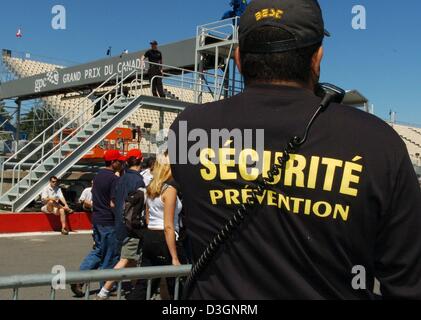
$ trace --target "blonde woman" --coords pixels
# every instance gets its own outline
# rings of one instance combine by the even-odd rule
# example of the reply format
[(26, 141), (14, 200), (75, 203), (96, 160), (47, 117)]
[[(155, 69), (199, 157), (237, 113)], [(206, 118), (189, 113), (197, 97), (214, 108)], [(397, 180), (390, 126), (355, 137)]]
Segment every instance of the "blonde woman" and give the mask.
[[(146, 213), (148, 228), (144, 236), (144, 240), (142, 250), (142, 267), (165, 265), (172, 265), (177, 266), (184, 262), (184, 256), (181, 249), (181, 245), (177, 243), (179, 231), (179, 215), (182, 209), (182, 204), (177, 195), (177, 191), (172, 182), (172, 175), (169, 160), (167, 156), (159, 156), (157, 160), (152, 173), (154, 178), (147, 189), (147, 198)], [(147, 286), (146, 281), (140, 281), (139, 284), (131, 294), (127, 296), (127, 299), (145, 299)], [(174, 293), (174, 279), (167, 279), (167, 282), (170, 295)], [(152, 295), (159, 286), (159, 278), (152, 282)]]

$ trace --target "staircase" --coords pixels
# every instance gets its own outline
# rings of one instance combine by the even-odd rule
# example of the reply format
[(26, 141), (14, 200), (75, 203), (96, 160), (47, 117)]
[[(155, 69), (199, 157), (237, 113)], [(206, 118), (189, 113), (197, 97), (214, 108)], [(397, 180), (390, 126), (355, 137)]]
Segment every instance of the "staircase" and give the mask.
[[(123, 83), (134, 75), (130, 74), (125, 78), (115, 75), (111, 77), (85, 99), (90, 99), (95, 96), (95, 92), (100, 89), (109, 88), (102, 96), (98, 98), (71, 120), (62, 126), (61, 122), (70, 114), (70, 110), (37, 137), (9, 159), (2, 164), (1, 183), (3, 186), (5, 170), (13, 164), (12, 177), (12, 188), (0, 196), (0, 209), (15, 212), (20, 212), (39, 195), (48, 183), (51, 176), (62, 176), (87, 153), (100, 142), (115, 128), (129, 117), (141, 107), (147, 105), (159, 107), (164, 106), (178, 110), (183, 110), (186, 105), (182, 102), (167, 100), (162, 103), (162, 99), (144, 96), (126, 98), (123, 94)], [(26, 175), (22, 177), (22, 166), (32, 159), (36, 159)], [(93, 114), (96, 105), (99, 110)], [(111, 94), (113, 98), (109, 99)]]

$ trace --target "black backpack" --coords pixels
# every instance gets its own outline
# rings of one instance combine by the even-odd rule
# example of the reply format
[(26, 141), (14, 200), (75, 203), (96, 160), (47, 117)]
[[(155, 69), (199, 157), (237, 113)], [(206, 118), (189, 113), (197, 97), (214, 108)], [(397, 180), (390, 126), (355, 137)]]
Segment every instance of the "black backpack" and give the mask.
[(129, 194), (125, 202), (124, 207), (123, 217), (124, 223), (127, 229), (129, 237), (133, 238), (137, 238), (141, 239), (145, 230), (147, 229), (146, 217), (145, 208), (145, 193), (144, 189), (140, 189), (136, 191)]

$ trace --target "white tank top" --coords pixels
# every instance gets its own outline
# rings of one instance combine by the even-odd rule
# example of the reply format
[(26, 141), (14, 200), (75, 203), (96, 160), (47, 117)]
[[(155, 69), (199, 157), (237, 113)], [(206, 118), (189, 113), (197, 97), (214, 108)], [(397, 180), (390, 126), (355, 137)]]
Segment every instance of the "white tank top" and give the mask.
[[(148, 228), (155, 230), (164, 230), (164, 204), (162, 200), (161, 196), (154, 199), (147, 197), (147, 203), (149, 210), (149, 223)], [(182, 209), (182, 204), (179, 198), (177, 196), (177, 200), (174, 215), (174, 224), (175, 230), (178, 235), (179, 232), (179, 214)]]

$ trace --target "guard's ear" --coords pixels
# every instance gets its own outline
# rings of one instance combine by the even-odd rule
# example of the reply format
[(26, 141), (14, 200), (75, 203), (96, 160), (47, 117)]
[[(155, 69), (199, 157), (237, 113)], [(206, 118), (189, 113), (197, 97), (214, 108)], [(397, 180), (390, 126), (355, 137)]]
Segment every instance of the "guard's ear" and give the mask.
[(318, 75), (316, 76), (320, 77), (321, 63), (323, 59), (324, 51), (323, 46), (321, 46), (312, 57), (312, 68), (313, 74)]
[(240, 73), (242, 73), (241, 62), (241, 56), (239, 47), (238, 46), (235, 50), (234, 54), (235, 62)]

